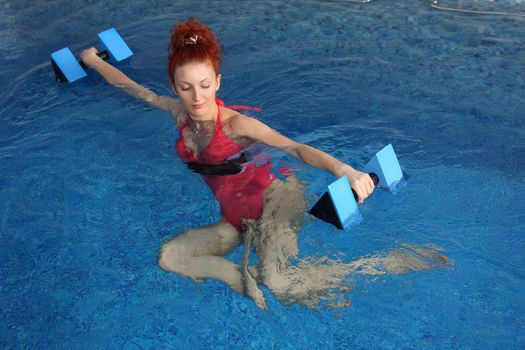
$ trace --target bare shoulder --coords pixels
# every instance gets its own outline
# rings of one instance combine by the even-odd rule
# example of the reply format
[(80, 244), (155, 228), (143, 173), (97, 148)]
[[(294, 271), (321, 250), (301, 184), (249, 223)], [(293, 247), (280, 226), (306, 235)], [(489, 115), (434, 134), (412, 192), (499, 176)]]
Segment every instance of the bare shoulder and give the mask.
[(229, 124), (230, 128), (239, 134), (244, 135), (249, 131), (254, 131), (254, 129), (258, 129), (266, 127), (266, 125), (255, 118), (251, 117), (230, 109), (224, 109), (223, 124)]
[(295, 148), (299, 145), (295, 141), (281, 134), (264, 123), (255, 118), (253, 118), (231, 110), (225, 110), (224, 115), (223, 127), (225, 126), (238, 138), (242, 138), (250, 140), (253, 142), (261, 142), (269, 146), (281, 149), (287, 151)]
[(238, 142), (243, 143), (249, 143), (254, 141), (250, 137), (246, 136), (245, 130), (250, 127), (250, 122), (255, 119), (228, 108), (221, 108), (221, 120), (223, 129), (227, 136), (233, 139)]

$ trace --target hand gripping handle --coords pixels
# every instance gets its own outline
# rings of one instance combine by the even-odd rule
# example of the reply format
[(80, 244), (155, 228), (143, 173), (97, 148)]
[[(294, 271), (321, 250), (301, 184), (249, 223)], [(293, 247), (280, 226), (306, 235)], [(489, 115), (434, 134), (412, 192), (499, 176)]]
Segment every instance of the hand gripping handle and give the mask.
[[(375, 187), (377, 187), (380, 181), (378, 176), (374, 173), (368, 173), (373, 182)], [(353, 188), (352, 191), (353, 195), (357, 202), (358, 197)]]

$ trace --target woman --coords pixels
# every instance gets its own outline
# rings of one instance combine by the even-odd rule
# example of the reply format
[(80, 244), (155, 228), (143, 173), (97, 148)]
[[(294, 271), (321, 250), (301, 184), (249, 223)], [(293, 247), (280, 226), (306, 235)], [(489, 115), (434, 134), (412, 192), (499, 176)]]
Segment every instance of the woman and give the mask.
[[(294, 291), (298, 286), (291, 285), (297, 280), (297, 274), (290, 274), (291, 269), (298, 273), (300, 267), (288, 267), (288, 260), (297, 256), (297, 233), (306, 207), (303, 188), (294, 176), (289, 176), (285, 182), (277, 178), (271, 173), (271, 164), (243, 163), (243, 159), (231, 161), (251, 144), (260, 143), (279, 149), (310, 165), (329, 172), (338, 177), (346, 176), (361, 202), (373, 192), (374, 184), (369, 176), (325, 153), (307, 145), (298, 143), (280, 134), (263, 123), (227, 107), (215, 97), (222, 83), (219, 68), (221, 52), (220, 45), (210, 28), (191, 18), (172, 29), (168, 61), (169, 83), (178, 100), (158, 95), (136, 83), (114, 67), (99, 58), (94, 48), (83, 51), (80, 57), (84, 63), (98, 72), (111, 84), (123, 88), (130, 94), (170, 113), (174, 118), (181, 135), (177, 143), (177, 152), (180, 158), (202, 174), (221, 206), (222, 219), (217, 223), (201, 228), (188, 230), (165, 244), (160, 251), (158, 263), (164, 270), (181, 274), (195, 279), (214, 278), (223, 281), (236, 291), (247, 294), (262, 308), (266, 307), (263, 295), (257, 286), (257, 282), (262, 282), (283, 300), (297, 300), (299, 295), (311, 293), (311, 285), (309, 291)], [(243, 268), (223, 257), (240, 244), (243, 236), (245, 243), (245, 255)], [(248, 248), (252, 240), (261, 261), (258, 267), (247, 267)], [(212, 175), (220, 164), (226, 165), (227, 175)], [(238, 172), (235, 167), (241, 165), (243, 170)]]

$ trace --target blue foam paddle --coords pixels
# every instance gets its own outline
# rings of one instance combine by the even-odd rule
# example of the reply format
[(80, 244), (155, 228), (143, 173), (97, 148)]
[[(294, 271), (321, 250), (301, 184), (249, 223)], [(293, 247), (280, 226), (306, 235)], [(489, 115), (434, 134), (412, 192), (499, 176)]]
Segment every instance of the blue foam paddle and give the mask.
[[(353, 224), (360, 222), (362, 218), (356, 202), (357, 195), (351, 188), (347, 178), (343, 176), (328, 186), (328, 191), (310, 208), (309, 213), (327, 222), (332, 224), (338, 228), (343, 229)], [(403, 174), (391, 143), (375, 154), (373, 158), (364, 166), (363, 171), (368, 173), (376, 186), (391, 190), (402, 180)]]
[[(51, 54), (51, 60), (57, 82), (73, 82), (82, 78), (87, 75), (85, 71), (87, 67), (82, 61), (77, 59), (70, 50), (70, 49), (66, 47)], [(133, 54), (125, 42), (115, 29), (112, 28), (98, 34), (98, 36), (102, 44), (106, 49), (96, 54), (100, 57), (105, 60), (112, 58), (118, 62), (123, 60), (133, 55)]]
[(392, 145), (390, 144), (375, 154), (369, 162), (363, 167), (363, 172), (376, 174), (379, 179), (378, 186), (385, 189), (392, 190), (402, 180), (403, 174), (399, 163)]

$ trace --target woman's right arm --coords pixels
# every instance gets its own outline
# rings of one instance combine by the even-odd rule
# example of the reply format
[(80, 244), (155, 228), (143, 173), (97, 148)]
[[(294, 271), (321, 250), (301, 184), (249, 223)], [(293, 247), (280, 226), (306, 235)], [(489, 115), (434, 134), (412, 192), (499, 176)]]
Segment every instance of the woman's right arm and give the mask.
[(301, 144), (279, 133), (256, 119), (239, 114), (231, 118), (230, 124), (233, 130), (237, 135), (247, 137), (253, 140), (262, 142), (271, 147), (277, 148), (312, 166), (332, 173), (338, 178), (345, 176), (347, 177), (351, 187), (355, 190), (358, 198), (358, 202), (363, 202), (374, 190), (374, 183), (369, 175), (357, 170), (334, 157), (320, 150), (305, 144)]
[(103, 60), (97, 56), (98, 51), (94, 48), (90, 48), (83, 51), (80, 55), (81, 60), (88, 66), (98, 72), (111, 85), (122, 88), (129, 94), (139, 99), (144, 101), (154, 107), (159, 108), (171, 113), (177, 121), (182, 111), (182, 106), (180, 102), (168, 96), (160, 96), (145, 87), (138, 84), (118, 69)]

